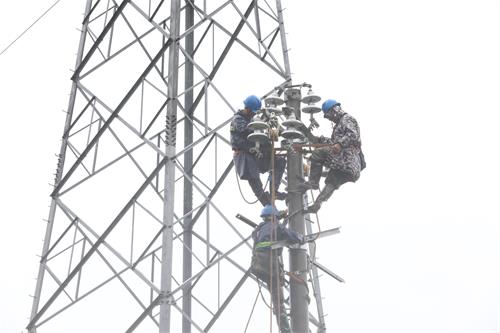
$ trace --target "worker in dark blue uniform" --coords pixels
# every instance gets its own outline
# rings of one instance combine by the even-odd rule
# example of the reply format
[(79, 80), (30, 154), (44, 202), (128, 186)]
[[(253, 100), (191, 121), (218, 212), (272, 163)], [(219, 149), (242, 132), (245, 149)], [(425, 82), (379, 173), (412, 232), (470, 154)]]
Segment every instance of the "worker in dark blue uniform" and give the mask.
[[(255, 143), (247, 139), (247, 136), (253, 132), (248, 126), (254, 116), (261, 107), (261, 101), (257, 96), (251, 95), (244, 100), (244, 109), (237, 112), (234, 116), (230, 126), (231, 142), (233, 153), (233, 158), (236, 170), (240, 179), (247, 180), (254, 194), (263, 206), (271, 204), (271, 196), (269, 191), (265, 191), (260, 176), (261, 173), (270, 172), (269, 177), (270, 188), (273, 173), (271, 169), (272, 163), (272, 152), (270, 142), (262, 144), (261, 142), (259, 149), (255, 148)], [(274, 156), (274, 175), (275, 199), (283, 201), (286, 197), (286, 193), (278, 192), (281, 181), (286, 165), (286, 158), (279, 156)]]
[(261, 215), (263, 222), (258, 225), (253, 232), (252, 236), (254, 243), (251, 267), (251, 271), (257, 278), (265, 283), (270, 291), (272, 300), (273, 311), (277, 319), (278, 324), (280, 328), (280, 333), (291, 332), (288, 317), (284, 307), (283, 287), (284, 281), (282, 259), (281, 261), (282, 248), (275, 249), (271, 249), (272, 242), (277, 241), (287, 240), (297, 244), (303, 243), (304, 239), (303, 235), (289, 229), (278, 221), (279, 213), (277, 209), (271, 205), (267, 205), (261, 210)]

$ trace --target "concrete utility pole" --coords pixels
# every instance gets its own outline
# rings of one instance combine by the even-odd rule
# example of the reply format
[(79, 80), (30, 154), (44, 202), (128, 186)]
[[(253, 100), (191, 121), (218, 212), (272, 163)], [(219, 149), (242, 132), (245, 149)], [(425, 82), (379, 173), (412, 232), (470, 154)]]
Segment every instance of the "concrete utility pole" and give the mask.
[[(308, 308), (307, 269), (307, 253), (306, 248), (290, 248), (290, 271), (296, 278), (290, 279), (291, 326), (294, 333), (305, 333), (309, 332), (308, 325), (309, 321)], [(304, 216), (302, 213), (293, 214), (303, 209), (303, 194), (292, 191), (297, 188), (297, 185), (303, 177), (303, 164), (302, 155), (299, 150), (290, 149), (287, 154), (288, 181), (289, 193), (289, 212), (294, 215), (290, 217), (289, 228), (303, 235), (306, 235)], [(290, 88), (285, 91), (286, 101), (286, 105), (293, 108), (296, 118), (300, 120), (300, 114), (301, 92), (299, 88)]]
[[(261, 330), (269, 312), (241, 313), (242, 304), (250, 304), (259, 288), (249, 268), (252, 244), (249, 236), (252, 230), (233, 218), (243, 207), (234, 173), (232, 152), (229, 140), (229, 123), (245, 97), (251, 94), (264, 94), (276, 87), (285, 91), (287, 105), (294, 108), (296, 118), (300, 119), (301, 91), (290, 86), (292, 81), (281, 1), (247, 0), (180, 1), (86, 0), (82, 29), (66, 119), (30, 320), (27, 326), (29, 333), (40, 333), (70, 330), (74, 332), (180, 332), (227, 332), (228, 321), (233, 332), (251, 331)], [(317, 319), (307, 308), (307, 250), (303, 248), (290, 250), (290, 269), (295, 276), (290, 285), (290, 316), (293, 333), (307, 333), (311, 324), (324, 328), (322, 306), (318, 304)], [(288, 187), (293, 190), (303, 173), (301, 152), (288, 151)], [(290, 228), (304, 234), (306, 230), (303, 214), (295, 214), (290, 221)], [(303, 209), (303, 195), (290, 193), (289, 212)], [(257, 219), (261, 207), (244, 207), (253, 211), (251, 219)], [(313, 272), (313, 290), (319, 290), (317, 274)], [(245, 91), (234, 89), (244, 82)], [(270, 86), (262, 86), (261, 75)], [(315, 294), (318, 303), (322, 295)]]

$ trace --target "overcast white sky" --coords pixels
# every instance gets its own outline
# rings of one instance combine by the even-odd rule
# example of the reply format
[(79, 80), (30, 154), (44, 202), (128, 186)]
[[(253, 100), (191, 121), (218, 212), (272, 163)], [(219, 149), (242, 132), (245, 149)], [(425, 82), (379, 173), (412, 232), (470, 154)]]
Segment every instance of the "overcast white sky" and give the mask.
[[(320, 214), (324, 226), (342, 226), (342, 234), (317, 246), (324, 251), (320, 261), (345, 278), (348, 283), (340, 285), (332, 281), (323, 286), (329, 332), (500, 333), (500, 216), (499, 212), (500, 158), (498, 151), (500, 112), (500, 0), (462, 0), (378, 1), (358, 0), (310, 1), (283, 1), (292, 68), (295, 82), (309, 81), (323, 98), (336, 98), (359, 121), (368, 165), (358, 183), (346, 185), (325, 205)], [(27, 324), (35, 282), (44, 229), (43, 219), (48, 215), (49, 194), (62, 132), (70, 85), (70, 70), (74, 65), (84, 1), (62, 0), (58, 6), (0, 58), (0, 109), (2, 113), (0, 192), (1, 211), (0, 236), (0, 332), (21, 332)], [(54, 1), (49, 0), (0, 2), (0, 50), (11, 41)]]

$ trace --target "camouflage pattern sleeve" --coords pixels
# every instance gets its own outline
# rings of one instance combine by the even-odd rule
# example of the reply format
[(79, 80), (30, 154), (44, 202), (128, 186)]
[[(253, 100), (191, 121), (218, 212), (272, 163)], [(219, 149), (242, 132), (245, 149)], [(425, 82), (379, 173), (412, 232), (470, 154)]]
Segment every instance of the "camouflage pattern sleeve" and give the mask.
[(341, 123), (339, 127), (342, 131), (339, 131), (339, 135), (335, 137), (335, 141), (340, 144), (344, 149), (353, 145), (359, 145), (360, 139), (360, 134), (359, 127), (356, 120), (352, 116), (347, 115), (342, 118)]

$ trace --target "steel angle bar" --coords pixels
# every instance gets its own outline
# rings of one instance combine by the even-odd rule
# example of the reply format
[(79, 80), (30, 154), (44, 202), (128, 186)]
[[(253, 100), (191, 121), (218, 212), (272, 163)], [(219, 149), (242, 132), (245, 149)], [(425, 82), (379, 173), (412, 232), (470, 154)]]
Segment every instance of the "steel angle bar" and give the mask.
[(180, 312), (184, 319), (185, 317), (198, 331), (203, 333), (204, 331), (197, 323), (192, 320), (190, 316), (185, 313), (178, 305), (174, 303), (173, 306), (174, 308)]
[[(179, 39), (182, 39), (194, 31), (204, 23), (208, 20), (213, 20), (213, 17), (228, 5), (234, 1), (227, 1), (224, 3), (209, 14), (203, 12), (203, 18), (197, 23), (188, 29), (185, 30), (184, 33), (179, 36)], [(188, 0), (188, 1), (194, 9), (198, 9), (192, 2)], [(199, 11), (197, 10), (195, 11), (199, 13)]]
[[(126, 267), (133, 267), (116, 249), (114, 249), (111, 245), (104, 241), (102, 243), (110, 252), (114, 254), (116, 258), (120, 260)], [(101, 236), (96, 232), (86, 223), (82, 220), (76, 216), (78, 220), (79, 225), (80, 224), (94, 236), (98, 241)], [(133, 272), (148, 285), (152, 288), (156, 288), (143, 274), (135, 270)], [(75, 215), (69, 208), (65, 206), (62, 202), (58, 201), (59, 207), (64, 207), (63, 211), (67, 214), (71, 215)], [(87, 238), (90, 244), (92, 243), (88, 237)], [(94, 248), (94, 243), (91, 249)], [(83, 259), (79, 262), (81, 263)], [(76, 227), (81, 229), (78, 226)], [(83, 264), (80, 266), (83, 267)], [(156, 290), (159, 292), (159, 289)]]
[(202, 269), (197, 273), (186, 280), (183, 283), (173, 290), (169, 292), (165, 295), (163, 296), (166, 298), (182, 290), (183, 287), (205, 273), (211, 268), (217, 264), (221, 261), (227, 258), (228, 256), (242, 245), (249, 241), (250, 237), (252, 236), (248, 236), (248, 237), (242, 240), (238, 243), (232, 248), (226, 252), (222, 254), (220, 254), (219, 258), (218, 258)]
[[(91, 19), (89, 16), (88, 23), (90, 24), (92, 23), (103, 16), (105, 16), (104, 22), (106, 23), (107, 21), (107, 16), (111, 10), (115, 9), (118, 6), (112, 5), (114, 6), (109, 7), (109, 3), (110, 1), (108, 0), (108, 7), (100, 13)], [(97, 6), (97, 3), (101, 0), (98, 0), (96, 4)], [(105, 24), (104, 25), (105, 27)]]
[[(82, 270), (78, 273), (77, 282), (75, 293), (75, 299), (78, 299), (80, 290), (80, 286), (82, 273)], [(83, 258), (85, 251), (86, 245), (87, 243), (85, 239), (84, 241), (81, 249), (80, 260)]]
[(67, 137), (65, 138), (67, 139), (71, 138), (75, 136), (83, 131), (87, 130), (87, 129), (95, 124), (101, 120), (98, 119), (93, 121), (81, 128), (72, 133)]
[[(277, 22), (279, 22), (279, 21), (276, 14), (274, 13), (272, 14), (270, 13), (260, 6), (258, 6), (259, 10), (261, 11), (268, 16), (268, 17)], [(269, 5), (266, 1), (266, 3), (268, 6), (269, 8)], [(271, 10), (272, 12), (272, 9)]]
[(248, 22), (248, 16), (243, 17), (243, 15), (239, 9), (233, 1), (232, 4), (235, 9), (240, 16), (244, 21), (246, 25), (251, 31), (257, 40), (259, 45), (263, 47), (270, 56), (276, 66), (278, 67), (281, 72), (284, 72), (284, 70), (277, 61), (272, 54), (268, 48), (259, 38), (258, 34)]
[[(137, 259), (132, 265), (132, 269), (135, 269), (137, 265), (147, 257), (151, 255), (152, 257), (154, 253), (160, 249), (161, 249), (161, 245), (152, 251), (148, 254), (149, 249), (153, 246), (154, 242), (156, 241), (163, 232), (166, 226), (162, 226), (160, 229), (150, 242), (146, 247), (145, 249)], [(174, 239), (175, 240), (178, 236), (175, 236)], [(160, 261), (162, 260), (157, 259)]]
[[(192, 175), (193, 180), (195, 180), (205, 188), (205, 189), (210, 191), (211, 189), (201, 178), (195, 175)], [(184, 176), (181, 175), (181, 176), (176, 179), (176, 182), (182, 180)], [(187, 171), (186, 172), (187, 174)]]
[[(134, 40), (115, 52), (114, 54), (108, 56), (106, 60), (102, 61), (84, 73), (79, 76), (79, 80), (83, 79), (105, 64), (107, 63), (123, 52), (125, 51), (139, 41), (135, 38)], [(148, 35), (152, 32), (156, 30), (155, 28), (151, 28), (151, 29), (142, 34), (139, 38), (142, 39)]]
[(260, 41), (262, 40), (261, 27), (260, 21), (259, 8), (257, 4), (256, 6), (254, 6), (255, 24), (257, 31), (257, 40), (259, 41), (258, 46), (259, 44), (259, 54), (261, 54)]
[[(60, 280), (52, 270), (46, 265), (45, 264), (45, 269), (54, 280), (58, 286), (61, 286), (62, 282)], [(64, 294), (69, 298), (71, 302), (75, 301), (73, 299), (64, 288), (63, 290)]]
[[(193, 235), (197, 238), (202, 242), (206, 244), (209, 248), (216, 252), (216, 254), (223, 254), (224, 252), (220, 250), (212, 244), (207, 240), (202, 237), (197, 233), (193, 231)], [(244, 272), (247, 270), (244, 268), (235, 261), (232, 259), (228, 257), (226, 260), (230, 263), (232, 264), (238, 269), (243, 272)]]
[(310, 311), (309, 313), (309, 322), (313, 324), (317, 327), (319, 328), (323, 327), (319, 320), (316, 318), (314, 316)]
[(63, 137), (66, 138), (69, 136), (69, 133), (73, 127), (83, 115), (90, 105), (94, 103), (95, 99), (96, 98), (92, 98), (92, 99), (88, 101), (86, 105), (83, 109), (71, 124), (66, 130), (63, 134)]
[[(126, 156), (128, 156), (139, 171), (143, 176), (145, 178), (147, 178), (147, 175), (138, 162), (134, 158), (131, 154), (129, 150), (128, 150), (120, 139), (118, 135), (113, 131), (111, 127), (109, 127), (109, 130), (112, 135), (125, 152)], [(102, 115), (96, 110), (95, 112), (103, 119)], [(154, 188), (153, 184), (149, 184), (153, 187)], [(158, 194), (160, 198), (162, 197)]]
[(100, 2), (102, 0), (97, 0), (95, 4), (94, 4), (90, 10), (85, 16), (83, 22), (82, 20), (82, 25), (89, 23), (89, 19), (95, 9)]
[[(207, 203), (212, 200), (212, 199), (215, 195), (224, 181), (234, 165), (234, 161), (232, 159), (230, 162), (212, 190), (206, 198)], [(196, 214), (193, 218), (191, 224), (194, 226), (197, 221), (203, 212), (207, 205), (206, 203), (203, 207), (198, 210)]]
[[(199, 276), (195, 281), (190, 284), (188, 290), (191, 292), (201, 279), (202, 277), (203, 276)], [(216, 252), (209, 261), (210, 264), (220, 253), (218, 252)], [(204, 267), (207, 265), (203, 265)], [(207, 311), (210, 312), (212, 311)]]
[(140, 187), (128, 203), (124, 207), (99, 238), (79, 263), (60, 286), (32, 319), (28, 325), (28, 329), (31, 329), (45, 312), (74, 277), (81, 268), (95, 252), (98, 246), (100, 246), (122, 218), (131, 206), (142, 193), (167, 162), (167, 158), (163, 158), (159, 165), (155, 169), (144, 183)]
[[(67, 143), (67, 146), (76, 158), (77, 160), (81, 155), (81, 154), (74, 146), (69, 140)], [(92, 174), (87, 168), (83, 162), (83, 160), (81, 164), (85, 171), (90, 175)]]
[(76, 169), (83, 160), (88, 153), (97, 142), (102, 135), (108, 128), (112, 122), (118, 115), (128, 101), (139, 86), (143, 80), (149, 73), (155, 64), (160, 58), (173, 41), (170, 38), (163, 46), (149, 65), (132, 87), (98, 132), (94, 137), (82, 154), (78, 159), (71, 167), (66, 174), (55, 187), (55, 188), (51, 195), (52, 197), (56, 196), (59, 191)]
[(207, 133), (191, 144), (185, 147), (181, 151), (177, 152), (175, 156), (173, 158), (177, 159), (180, 155), (181, 156), (187, 151), (191, 149), (208, 138), (213, 134), (228, 124), (232, 121), (232, 117), (231, 117)]
[[(154, 150), (161, 155), (165, 157), (165, 153), (163, 152), (152, 142), (143, 137), (139, 131), (138, 131), (130, 124), (121, 117), (118, 114), (113, 117), (117, 119), (133, 133), (147, 144)], [(86, 93), (96, 98), (96, 102), (103, 106), (105, 109), (111, 113), (110, 117), (106, 121), (106, 123), (110, 121), (115, 111), (104, 103), (102, 100), (97, 97), (89, 90), (79, 82), (78, 83), (79, 88), (83, 95), (88, 99), (89, 97), (84, 94)]]
[[(244, 48), (250, 53), (255, 56), (258, 60), (262, 62), (266, 65), (272, 70), (279, 75), (284, 78), (286, 77), (285, 73), (271, 64), (271, 63), (264, 59), (256, 52), (242, 41), (240, 39), (236, 38), (235, 40), (238, 44)], [(218, 28), (223, 32), (230, 36), (231, 36), (231, 32), (230, 32), (223, 26), (219, 23), (215, 21), (213, 21), (214, 25)]]
[[(163, 27), (159, 24), (164, 24), (168, 19), (164, 20), (159, 23), (157, 23), (154, 21), (149, 19), (149, 16), (137, 5), (132, 1), (130, 3), (134, 9), (154, 26), (156, 30), (163, 34), (167, 39), (171, 39), (171, 35), (166, 25)], [(175, 42), (176, 42), (180, 39), (176, 39)]]
[[(316, 266), (312, 265), (310, 267), (311, 281), (313, 292), (315, 298), (318, 315), (319, 320), (319, 324), (317, 325), (320, 329), (324, 329), (326, 326), (324, 318), (324, 311), (322, 303), (321, 289), (320, 284), (318, 270)], [(309, 254), (310, 252), (309, 260), (315, 261), (316, 251), (316, 244), (313, 242), (309, 242)], [(312, 226), (310, 218), (308, 213), (305, 217), (306, 230), (308, 234), (312, 234)]]
[(213, 134), (204, 147), (199, 154), (195, 161), (194, 161), (190, 171), (193, 171), (195, 167), (200, 160), (203, 156), (205, 152), (208, 148), (210, 145), (210, 144), (216, 136), (216, 134)]
[(291, 80), (291, 72), (289, 59), (288, 52), (288, 48), (286, 38), (286, 33), (282, 14), (283, 10), (281, 4), (281, 0), (276, 0), (276, 6), (278, 14), (277, 16), (278, 18), (280, 31), (281, 43), (282, 47), (283, 59), (285, 67), (286, 78)]
[(49, 258), (47, 258), (45, 264), (47, 264), (54, 259), (60, 255), (64, 253), (70, 249), (73, 245), (76, 245), (83, 241), (84, 239), (82, 238), (74, 243), (74, 244), (67, 246)]
[(204, 40), (206, 36), (213, 24), (213, 21), (210, 21), (210, 22), (206, 29), (203, 33), (193, 51), (193, 56), (195, 55), (198, 49)]
[(110, 20), (101, 33), (97, 39), (76, 69), (71, 79), (74, 81), (78, 78), (79, 74), (88, 62), (108, 32), (114, 25), (115, 22), (125, 7), (131, 0), (123, 0), (122, 2), (115, 12)]
[[(153, 61), (153, 59), (149, 53), (147, 49), (141, 40), (141, 39), (132, 26), (129, 22), (125, 15), (125, 14), (122, 13), (121, 15), (127, 26), (128, 26), (134, 37), (137, 41), (150, 61)], [(163, 77), (163, 75), (160, 69), (155, 64), (154, 68), (155, 68), (160, 77), (165, 84), (165, 87), (169, 86), (168, 85), (166, 81)]]
[[(242, 29), (244, 24), (243, 18), (239, 23), (232, 35), (229, 41), (226, 45), (210, 74), (208, 77), (208, 81), (212, 81), (219, 69), (232, 46), (236, 38)], [(196, 98), (193, 104), (187, 114), (193, 114), (201, 100), (207, 89), (202, 89)], [(254, 1), (252, 1), (246, 11), (244, 17), (248, 18), (249, 15), (254, 6)], [(186, 52), (182, 51), (185, 56), (188, 56)], [(195, 63), (192, 61), (193, 65)]]
[[(151, 82), (146, 78), (144, 81), (150, 85), (156, 91), (162, 95), (166, 98), (168, 99), (168, 94), (166, 93)], [(165, 82), (165, 81), (162, 76), (162, 81)]]
[(54, 249), (62, 239), (67, 233), (74, 224), (76, 220), (77, 219), (72, 219), (69, 225), (68, 226), (54, 243), (42, 257), (41, 256), (40, 262), (43, 262), (48, 260), (48, 257), (49, 255)]
[(42, 321), (41, 321), (36, 325), (33, 327), (39, 327), (46, 323), (61, 313), (82, 300), (110, 282), (118, 276), (116, 275), (120, 275), (130, 269), (126, 268), (124, 269), (113, 276), (104, 281), (100, 284), (87, 292), (71, 303), (65, 306), (48, 317)]
[[(251, 238), (251, 235), (245, 239), (234, 246), (234, 247), (214, 261), (209, 265), (197, 273), (186, 280), (179, 286), (175, 289), (169, 292), (162, 295), (158, 295), (148, 307), (136, 320), (129, 328), (126, 332), (132, 332), (144, 319), (153, 309), (155, 307), (159, 304), (162, 299), (166, 299), (170, 296), (173, 295), (179, 291), (181, 291), (184, 286), (196, 279), (222, 260), (226, 258), (230, 254), (237, 249)], [(195, 235), (194, 231), (192, 235)]]
[[(183, 54), (204, 77), (205, 79), (205, 86), (200, 92), (200, 94), (207, 90), (208, 89), (208, 85), (212, 87), (217, 94), (231, 110), (235, 113), (237, 112), (224, 96), (218, 89), (212, 81), (208, 74), (204, 72), (204, 71), (194, 60), (182, 47), (178, 47), (183, 53)], [(195, 114), (192, 112), (196, 109), (191, 106), (189, 112), (189, 114)]]
[(324, 266), (315, 261), (312, 261), (312, 264), (320, 269), (332, 277), (336, 280), (342, 283), (343, 283), (346, 281), (338, 275), (333, 272)]
[[(70, 191), (79, 185), (98, 174), (127, 156), (127, 153), (124, 153), (105, 165), (99, 169), (95, 170), (93, 174), (84, 178), (59, 193), (59, 197)], [(132, 153), (146, 144), (146, 142), (142, 142), (128, 151), (130, 153)], [(151, 139), (160, 135), (163, 131), (151, 138)], [(153, 187), (158, 194), (159, 195), (158, 191), (153, 185)]]
[[(97, 250), (96, 252), (110, 269), (114, 275), (118, 279), (137, 302), (144, 310), (146, 307), (140, 300), (138, 296), (133, 291), (123, 279), (117, 271), (110, 263), (106, 258), (101, 252), (101, 251)], [(87, 240), (92, 247), (94, 245), (91, 241), (85, 234), (83, 230), (77, 226), (77, 227)], [(152, 317), (150, 318), (158, 325), (157, 321)], [(127, 268), (131, 269), (131, 266)]]
[(148, 314), (152, 314), (152, 310), (159, 304), (161, 299), (161, 295), (158, 295), (143, 312), (132, 324), (126, 331), (126, 333), (130, 333), (134, 331), (142, 322)]
[[(274, 29), (273, 29), (268, 35), (261, 40), (264, 42), (270, 37), (273, 36), (272, 38), (273, 40), (279, 31), (279, 27), (278, 27)], [(268, 45), (268, 48), (270, 48), (270, 45)], [(271, 42), (272, 44), (272, 41)]]
[(168, 97), (167, 100), (164, 102), (155, 115), (142, 134), (141, 135), (142, 138), (144, 138), (147, 133), (153, 125), (156, 120), (166, 106), (170, 100)]
[[(94, 43), (95, 43), (98, 37), (98, 36), (95, 35), (90, 27), (87, 28), (87, 33)], [(104, 61), (106, 58), (106, 57), (102, 51), (101, 51), (100, 47), (97, 47), (98, 52), (99, 52), (103, 59)]]
[[(242, 239), (245, 237), (233, 226), (233, 225), (229, 220), (217, 206), (211, 202), (211, 198), (210, 198), (204, 194), (198, 186), (194, 183), (190, 177), (183, 172), (179, 165), (175, 164), (175, 167), (181, 171), (185, 175), (185, 179), (187, 179), (198, 191), (205, 199), (206, 204), (207, 203), (214, 208), (217, 212), (233, 231)], [(251, 247), (248, 243), (247, 246)]]
[(277, 18), (278, 16), (278, 15), (269, 4), (267, 1), (268, 0), (263, 0), (265, 4), (266, 4), (270, 11), (271, 11), (272, 15), (270, 14), (268, 14), (272, 17)]
[(247, 279), (250, 274), (250, 270), (247, 270), (243, 276), (236, 285), (216, 313), (204, 329), (203, 332), (208, 332), (213, 325), (218, 319), (222, 313), (226, 308)]
[[(207, 305), (203, 304), (203, 302), (198, 298), (192, 295), (189, 297), (192, 297), (196, 302), (197, 303), (209, 314), (213, 316), (214, 314), (214, 312), (209, 309)], [(185, 297), (181, 295), (180, 297), (175, 300), (175, 302), (177, 302)]]
[[(279, 28), (277, 28), (274, 32), (274, 34), (268, 46), (269, 50), (270, 49), (275, 40), (275, 39), (277, 36), (279, 32)], [(262, 57), (263, 58), (265, 58), (267, 56), (268, 52), (267, 49), (266, 51)]]
[(161, 0), (157, 7), (156, 8), (152, 15), (151, 15), (149, 20), (152, 21), (154, 20), (154, 18), (158, 12), (164, 2), (164, 0)]
[[(212, 128), (208, 126), (206, 126), (207, 130), (211, 132), (212, 133), (217, 136), (217, 138), (221, 140), (226, 143), (230, 148), (231, 144), (228, 139), (227, 139), (220, 134), (216, 132), (214, 133)], [(193, 121), (201, 125), (205, 126), (206, 124), (204, 123), (196, 117), (193, 117)], [(231, 118), (232, 120), (232, 117)]]
[[(312, 234), (306, 235), (304, 237), (304, 242), (310, 242), (314, 241), (319, 238), (320, 238), (334, 234), (336, 234), (340, 232), (340, 228), (335, 228), (333, 229), (327, 230), (320, 232)], [(296, 244), (298, 243), (287, 240), (282, 240), (284, 241), (280, 241), (272, 242), (274, 243), (270, 246), (272, 250), (273, 249), (281, 248), (287, 246), (291, 246), (298, 245)]]

